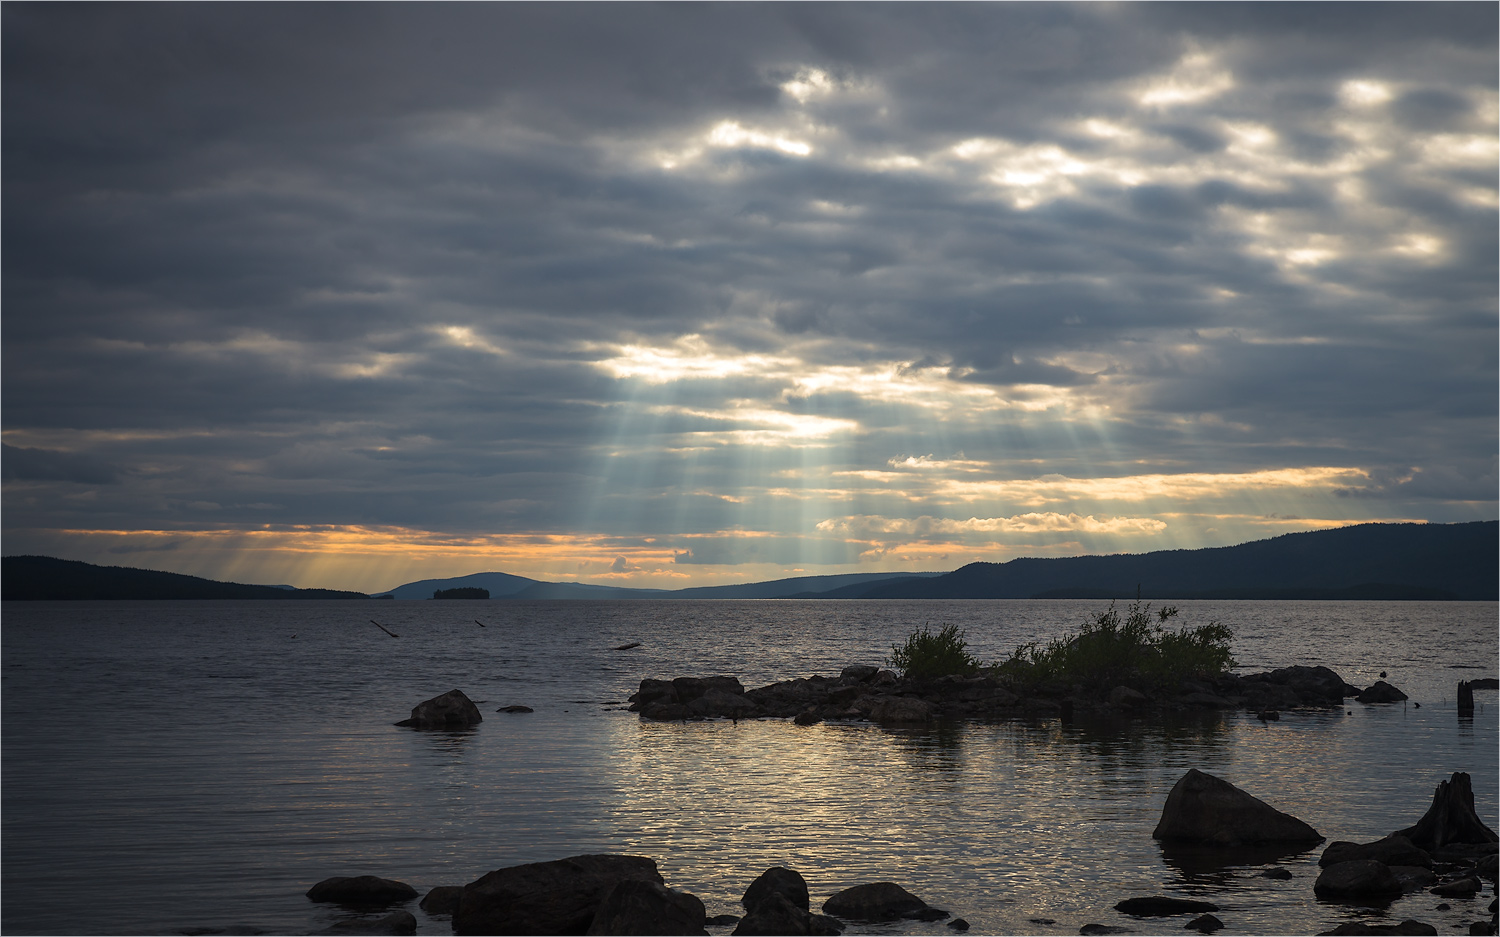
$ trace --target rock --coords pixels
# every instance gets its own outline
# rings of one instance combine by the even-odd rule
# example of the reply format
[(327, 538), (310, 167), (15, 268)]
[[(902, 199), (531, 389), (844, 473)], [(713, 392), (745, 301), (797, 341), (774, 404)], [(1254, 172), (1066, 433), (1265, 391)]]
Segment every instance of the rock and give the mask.
[(737, 924), (741, 919), (739, 916), (731, 914), (720, 914), (706, 919), (706, 925), (711, 926), (729, 926)]
[(1259, 872), (1257, 876), (1278, 880), (1290, 880), (1293, 876), (1290, 870), (1283, 867), (1277, 867)]
[(940, 909), (931, 907), (927, 907), (916, 911), (910, 912), (903, 916), (904, 919), (925, 922), (933, 922), (951, 917), (950, 912)]
[(671, 681), (652, 679), (642, 679), (638, 692), (630, 697), (631, 702), (643, 709), (646, 705), (659, 702), (677, 702), (676, 691)]
[(1337, 863), (1326, 868), (1318, 877), (1314, 885), (1314, 891), (1321, 897), (1346, 898), (1374, 898), (1400, 895), (1402, 891), (1401, 883), (1386, 865), (1373, 859), (1365, 859)]
[(454, 934), (529, 935), (582, 934), (587, 931), (604, 897), (621, 881), (645, 881), (665, 885), (651, 858), (623, 855), (581, 855), (565, 859), (501, 868), (465, 885), (452, 921)]
[(823, 717), (814, 709), (809, 708), (797, 714), (793, 720), (794, 724), (801, 726), (809, 726), (817, 723), (823, 721)]
[(1226, 781), (1191, 768), (1176, 784), (1166, 799), (1160, 820), (1152, 834), (1157, 840), (1228, 846), (1283, 842), (1312, 844), (1321, 841), (1323, 837), (1303, 821), (1275, 809)]
[(510, 705), (496, 710), (496, 712), (517, 714), (530, 713), (534, 712), (533, 708), (523, 705)]
[(810, 911), (810, 900), (809, 891), (804, 878), (796, 871), (782, 867), (772, 867), (764, 872), (748, 887), (741, 900), (741, 904), (749, 911), (753, 911), (759, 903), (771, 894), (781, 894), (795, 906), (804, 911)]
[(477, 707), (462, 691), (455, 689), (418, 704), (412, 711), (410, 718), (400, 721), (395, 725), (420, 729), (465, 727), (479, 724), (483, 719)]
[(1106, 935), (1135, 933), (1131, 929), (1123, 927), (1092, 923), (1083, 925), (1078, 932), (1085, 937), (1093, 937), (1093, 935)]
[(1495, 678), (1482, 678), (1471, 681), (1468, 681), (1472, 689), (1479, 690), (1493, 690), (1500, 689), (1500, 681)]
[(311, 887), (306, 893), (306, 897), (315, 902), (334, 902), (344, 905), (359, 907), (379, 907), (411, 900), (417, 897), (415, 889), (405, 883), (369, 875), (350, 877), (335, 877), (323, 880)]
[(1214, 915), (1210, 914), (1204, 914), (1188, 922), (1185, 926), (1185, 929), (1193, 929), (1205, 933), (1211, 933), (1224, 927), (1224, 923)]
[(1477, 878), (1473, 876), (1467, 876), (1450, 882), (1446, 882), (1430, 889), (1430, 893), (1443, 897), (1472, 897), (1479, 892), (1482, 886)]
[(733, 932), (734, 935), (754, 935), (758, 937), (775, 937), (779, 935), (797, 937), (813, 934), (813, 917), (805, 907), (801, 907), (780, 891), (768, 891), (759, 896), (753, 908), (741, 919)]
[(672, 890), (654, 881), (627, 879), (617, 883), (604, 895), (586, 933), (590, 935), (702, 935), (707, 915), (702, 901), (690, 894)]
[(1392, 873), (1402, 885), (1403, 892), (1409, 892), (1416, 891), (1434, 884), (1437, 880), (1437, 876), (1428, 869), (1416, 866), (1409, 866), (1395, 865), (1390, 867)]
[(1405, 693), (1385, 681), (1377, 681), (1376, 683), (1360, 692), (1357, 697), (1358, 702), (1370, 704), (1400, 702), (1409, 698)]
[(679, 703), (658, 701), (647, 704), (640, 710), (641, 717), (659, 721), (678, 721), (685, 720), (688, 716), (687, 707)]
[(1218, 906), (1207, 902), (1161, 896), (1126, 899), (1113, 906), (1116, 911), (1134, 916), (1151, 917), (1160, 917), (1191, 913), (1213, 912), (1219, 910)]
[(705, 678), (683, 677), (676, 678), (672, 682), (678, 702), (686, 704), (705, 695), (711, 690), (716, 690), (733, 695), (744, 695), (744, 689), (739, 680), (732, 676), (715, 676)]
[(927, 909), (926, 903), (894, 883), (882, 882), (855, 886), (839, 892), (828, 899), (821, 908), (825, 913), (846, 919), (878, 922), (900, 919), (911, 913)]
[(971, 926), (969, 922), (962, 918), (955, 918), (947, 923), (948, 927), (956, 931), (965, 932), (969, 930)]
[(1227, 699), (1209, 692), (1192, 692), (1177, 699), (1181, 704), (1197, 708), (1222, 709), (1234, 708), (1235, 704)]
[(1497, 857), (1494, 853), (1480, 859), (1475, 867), (1475, 873), (1481, 877), (1489, 880), (1492, 882), (1497, 882)]
[(1399, 834), (1391, 834), (1380, 840), (1365, 844), (1336, 841), (1327, 846), (1319, 860), (1319, 867), (1326, 867), (1341, 862), (1363, 859), (1374, 859), (1390, 866), (1415, 866), (1430, 869), (1433, 864), (1430, 855), (1416, 846), (1407, 838)]
[(868, 681), (880, 671), (879, 667), (868, 665), (851, 665), (842, 669), (840, 679), (845, 681), (860, 682)]
[(883, 725), (922, 724), (933, 721), (937, 715), (937, 707), (928, 701), (913, 697), (892, 697), (879, 698), (869, 711), (869, 719)]
[(1469, 935), (1495, 935), (1497, 932), (1497, 926), (1494, 920), (1488, 921), (1476, 921), (1471, 923), (1469, 929)]
[(419, 907), (429, 915), (452, 915), (456, 909), (463, 890), (463, 886), (436, 886), (429, 891), (420, 902)]
[(1448, 781), (1440, 782), (1435, 791), (1433, 803), (1418, 823), (1396, 833), (1408, 838), (1416, 845), (1429, 851), (1451, 844), (1491, 844), (1497, 842), (1497, 835), (1475, 813), (1471, 778), (1466, 772), (1455, 772)]
[(1411, 935), (1417, 937), (1424, 935), (1436, 935), (1437, 931), (1432, 926), (1416, 920), (1407, 919), (1395, 924), (1385, 925), (1372, 925), (1361, 922), (1347, 922), (1329, 931), (1321, 932), (1319, 936), (1326, 935)]
[[(1360, 689), (1348, 685), (1337, 673), (1326, 667), (1293, 666), (1265, 673), (1248, 675), (1246, 681), (1285, 686), (1293, 691), (1297, 701), (1294, 705), (1339, 705), (1345, 697), (1358, 695)], [(1292, 708), (1287, 705), (1261, 706), (1256, 708)]]
[(1109, 703), (1112, 707), (1129, 710), (1136, 709), (1148, 703), (1147, 696), (1127, 686), (1117, 686), (1109, 693)]
[(716, 687), (711, 687), (705, 694), (684, 704), (688, 718), (753, 718), (762, 714), (761, 707), (743, 695), (726, 692)]
[(358, 918), (339, 922), (316, 933), (320, 935), (412, 935), (416, 934), (417, 921), (411, 913), (402, 910), (398, 910), (380, 918)]
[(880, 686), (891, 686), (899, 683), (900, 679), (899, 675), (893, 671), (888, 669), (882, 669), (875, 674), (870, 681), (873, 685)]

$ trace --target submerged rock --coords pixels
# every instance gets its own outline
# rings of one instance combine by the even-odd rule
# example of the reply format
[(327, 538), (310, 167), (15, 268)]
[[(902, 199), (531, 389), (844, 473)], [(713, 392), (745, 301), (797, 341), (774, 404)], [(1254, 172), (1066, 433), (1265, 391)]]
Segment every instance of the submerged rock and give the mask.
[(1437, 930), (1430, 925), (1411, 919), (1407, 919), (1397, 923), (1385, 925), (1372, 925), (1361, 922), (1348, 922), (1328, 931), (1320, 932), (1319, 937), (1326, 935), (1377, 935), (1410, 935), (1410, 937), (1435, 937)]
[(1184, 929), (1193, 929), (1205, 934), (1214, 932), (1224, 927), (1224, 922), (1212, 914), (1204, 914), (1188, 922)]
[(410, 718), (400, 721), (395, 725), (420, 729), (443, 728), (460, 728), (479, 724), (483, 719), (476, 705), (460, 690), (456, 689), (424, 701), (413, 708)]
[(625, 855), (583, 855), (498, 869), (464, 886), (453, 920), (454, 934), (497, 935), (519, 934), (527, 935), (583, 934), (588, 930), (605, 896), (621, 881), (646, 881), (665, 886), (652, 858)]
[(1152, 834), (1157, 840), (1227, 846), (1272, 843), (1315, 843), (1324, 839), (1317, 831), (1304, 822), (1278, 810), (1227, 782), (1196, 769), (1191, 769), (1176, 784), (1166, 799), (1159, 822)]
[(408, 901), (417, 897), (417, 891), (408, 884), (371, 875), (349, 877), (332, 877), (319, 882), (307, 890), (306, 897), (315, 902), (329, 902), (358, 907), (378, 907)]

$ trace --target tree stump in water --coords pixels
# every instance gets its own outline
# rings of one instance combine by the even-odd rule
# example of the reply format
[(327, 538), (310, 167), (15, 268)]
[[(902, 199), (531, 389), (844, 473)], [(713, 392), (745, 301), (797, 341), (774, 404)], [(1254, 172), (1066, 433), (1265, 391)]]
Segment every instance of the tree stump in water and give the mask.
[(1432, 805), (1416, 825), (1397, 832), (1420, 847), (1429, 851), (1447, 844), (1474, 844), (1493, 843), (1500, 839), (1476, 814), (1470, 775), (1464, 772), (1455, 772), (1449, 781), (1440, 782), (1436, 789)]
[(1457, 708), (1460, 716), (1467, 715), (1471, 717), (1474, 713), (1474, 701), (1472, 684), (1468, 681), (1460, 681), (1457, 686)]

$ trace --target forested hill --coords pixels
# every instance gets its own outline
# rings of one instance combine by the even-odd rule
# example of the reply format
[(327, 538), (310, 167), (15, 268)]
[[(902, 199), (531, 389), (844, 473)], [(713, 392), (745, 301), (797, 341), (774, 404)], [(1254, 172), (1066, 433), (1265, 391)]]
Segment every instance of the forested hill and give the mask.
[(23, 555), (4, 557), (0, 562), (0, 598), (7, 600), (128, 600), (151, 599), (266, 599), (270, 600), (343, 599), (364, 599), (369, 597), (362, 593), (320, 589), (303, 589), (221, 582), (185, 575), (125, 567), (108, 567), (50, 557)]
[(1058, 558), (1021, 558), (1003, 564), (975, 563), (936, 578), (879, 582), (860, 589), (838, 590), (827, 597), (870, 598), (1110, 598), (1140, 596), (1154, 598), (1399, 599), (1495, 600), (1500, 592), (1500, 523), (1487, 521), (1455, 524), (1367, 524), (1322, 531), (1295, 533), (1229, 547), (1117, 555)]

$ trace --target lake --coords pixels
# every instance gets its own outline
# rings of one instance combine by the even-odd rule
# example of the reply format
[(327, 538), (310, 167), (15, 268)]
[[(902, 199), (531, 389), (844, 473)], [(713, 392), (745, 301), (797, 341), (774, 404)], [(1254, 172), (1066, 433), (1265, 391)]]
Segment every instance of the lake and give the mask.
[[(1111, 909), (1122, 898), (1161, 893), (1214, 901), (1229, 934), (1313, 933), (1353, 919), (1416, 917), (1454, 934), (1486, 915), (1491, 889), (1474, 901), (1412, 894), (1383, 910), (1320, 902), (1311, 891), (1320, 850), (1215, 863), (1164, 851), (1150, 836), (1170, 786), (1193, 766), (1224, 778), (1336, 839), (1367, 841), (1416, 822), (1452, 771), (1471, 772), (1480, 816), (1497, 827), (1497, 705), (1494, 691), (1479, 691), (1473, 719), (1456, 715), (1456, 681), (1497, 675), (1497, 603), (1179, 601), (1181, 625), (1217, 620), (1233, 628), (1240, 673), (1296, 664), (1326, 664), (1360, 687), (1387, 673), (1411, 703), (1290, 713), (1269, 724), (1235, 713), (1167, 721), (969, 723), (898, 732), (860, 723), (796, 727), (784, 721), (649, 723), (622, 709), (642, 677), (733, 674), (747, 686), (879, 662), (915, 627), (958, 624), (979, 658), (1002, 659), (1019, 643), (1058, 636), (1108, 604), (1093, 600), (882, 601), (768, 600), (631, 602), (184, 602), (4, 603), (0, 930), (14, 934), (161, 934), (226, 929), (308, 934), (347, 916), (303, 897), (313, 883), (334, 875), (376, 874), (428, 888), (470, 882), (493, 868), (596, 851), (652, 856), (669, 884), (702, 897), (710, 914), (742, 913), (737, 900), (761, 870), (783, 864), (804, 874), (816, 905), (847, 885), (888, 879), (970, 922), (976, 934), (1072, 934), (1091, 922), (1180, 934), (1185, 918), (1129, 920)], [(479, 702), (485, 722), (468, 731), (419, 732), (394, 726), (417, 702), (457, 687)], [(944, 924), (905, 924), (849, 932), (952, 934)], [(451, 933), (447, 919), (429, 917), (411, 903), (421, 933)], [(1257, 875), (1275, 864), (1293, 872), (1284, 882)], [(495, 713), (510, 703), (534, 707), (532, 714)]]

